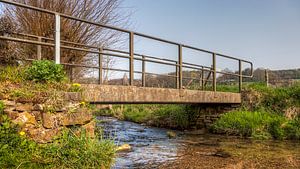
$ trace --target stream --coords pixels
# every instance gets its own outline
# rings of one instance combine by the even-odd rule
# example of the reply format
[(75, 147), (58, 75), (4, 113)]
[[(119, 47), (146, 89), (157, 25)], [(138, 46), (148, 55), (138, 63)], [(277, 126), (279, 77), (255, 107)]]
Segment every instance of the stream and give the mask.
[[(103, 128), (104, 138), (111, 139), (119, 146), (124, 144), (128, 144), (132, 147), (130, 151), (118, 152), (113, 169), (127, 169), (136, 168), (140, 169), (165, 168), (191, 169), (212, 168), (277, 168), (300, 168), (300, 141), (273, 141), (259, 140), (241, 139), (237, 137), (231, 137), (206, 134), (202, 134), (191, 132), (176, 131), (167, 129), (145, 126), (136, 123), (125, 121), (121, 121), (111, 117), (104, 117), (100, 116), (96, 118), (100, 121), (98, 125)], [(177, 135), (173, 138), (169, 138), (167, 132), (171, 132)]]

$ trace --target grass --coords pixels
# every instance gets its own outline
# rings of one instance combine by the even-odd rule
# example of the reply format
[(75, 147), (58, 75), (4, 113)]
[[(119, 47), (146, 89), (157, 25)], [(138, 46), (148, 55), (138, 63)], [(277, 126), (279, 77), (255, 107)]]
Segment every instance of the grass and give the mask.
[(275, 87), (277, 88), (271, 87), (267, 87), (265, 84), (261, 83), (253, 83), (253, 84), (246, 86), (245, 90), (247, 91), (252, 90), (257, 92), (261, 94), (262, 97), (261, 102), (256, 108), (257, 109), (265, 109), (270, 112), (281, 113), (283, 113), (285, 109), (295, 106), (298, 107), (300, 106), (300, 83), (293, 85), (289, 87)]
[(20, 131), (18, 127), (11, 123), (7, 117), (2, 116), (2, 121), (0, 128), (0, 142), (1, 146), (0, 153), (0, 168), (26, 168), (30, 169), (47, 168), (86, 168), (88, 165), (88, 168), (108, 168), (112, 165), (115, 154), (115, 147), (112, 141), (104, 140), (100, 138), (94, 139), (87, 137), (83, 134), (78, 136), (68, 130), (64, 131), (62, 136), (58, 138), (55, 142), (50, 144), (40, 145), (26, 138)]
[[(3, 110), (5, 105), (0, 100), (0, 168), (28, 168), (28, 169), (43, 168), (110, 168), (114, 161), (113, 160), (115, 156), (115, 146), (112, 141), (103, 139), (99, 136), (94, 139), (87, 137), (83, 134), (79, 136), (74, 134), (71, 130), (65, 129), (62, 136), (59, 137), (52, 143), (41, 145), (27, 139), (26, 134), (22, 129), (12, 123), (8, 117), (4, 115)], [(28, 73), (35, 73), (34, 68), (29, 70), (30, 65), (26, 66), (14, 66), (0, 67), (0, 98), (9, 100), (24, 101), (35, 103), (42, 103), (45, 107), (49, 106), (54, 109), (65, 103), (60, 93), (63, 92), (81, 92), (82, 90), (78, 84), (72, 85), (67, 85), (68, 81), (65, 80), (58, 82), (54, 79), (62, 80), (65, 77), (52, 77), (53, 72), (46, 72), (52, 70), (49, 66), (45, 72), (39, 72), (38, 76), (33, 76), (33, 80), (28, 79)], [(43, 74), (51, 76), (47, 78)], [(48, 78), (53, 80), (47, 81)]]
[(274, 113), (270, 113), (262, 111), (257, 111), (253, 112), (247, 111), (235, 111), (223, 115), (220, 119), (215, 122), (211, 128), (211, 131), (215, 133), (229, 134), (232, 135), (239, 135), (245, 137), (250, 137), (260, 139), (271, 139), (269, 138), (278, 139), (300, 139), (300, 121), (298, 117), (298, 119), (290, 120), (280, 115)]
[(300, 139), (300, 117), (293, 119), (289, 119), (284, 116), (284, 112), (289, 108), (294, 107), (300, 107), (300, 84), (296, 84), (292, 86), (288, 87), (268, 87), (263, 83), (252, 83), (245, 86), (244, 91), (248, 93), (255, 92), (260, 96), (255, 102), (254, 105), (243, 105), (244, 108), (233, 112), (228, 113), (224, 115), (218, 120), (214, 124), (211, 129), (212, 132), (232, 135), (239, 135), (245, 137), (249, 137), (263, 139)]
[(140, 123), (144, 123), (155, 126), (160, 127), (167, 127), (181, 129), (185, 129), (190, 127), (190, 119), (193, 118), (194, 112), (195, 112), (191, 106), (185, 105), (174, 105), (168, 104), (170, 105), (144, 104), (139, 105), (122, 105), (124, 106), (118, 105), (114, 106), (112, 110), (101, 110), (96, 115), (107, 115), (116, 117), (122, 120), (126, 120), (135, 122)]

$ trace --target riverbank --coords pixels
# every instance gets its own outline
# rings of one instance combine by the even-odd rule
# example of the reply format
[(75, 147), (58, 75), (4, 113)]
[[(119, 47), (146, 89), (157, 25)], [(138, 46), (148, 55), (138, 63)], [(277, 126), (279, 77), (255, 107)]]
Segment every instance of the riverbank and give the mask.
[(91, 113), (92, 107), (84, 102), (84, 100), (72, 102), (64, 99), (64, 93), (76, 93), (81, 92), (80, 84), (70, 84), (66, 76), (62, 65), (58, 65), (51, 61), (44, 60), (42, 61), (35, 61), (29, 65), (0, 67), (0, 168), (26, 168), (30, 169), (45, 168), (87, 168), (110, 168), (114, 162), (116, 147), (113, 141), (104, 139), (95, 130), (95, 120)]
[(126, 121), (121, 121), (115, 118), (98, 116), (97, 119), (102, 122), (97, 124), (103, 129), (104, 137), (113, 138), (116, 144), (129, 144), (131, 148), (129, 151), (118, 152), (115, 165), (111, 168), (116, 169), (122, 168), (126, 169), (133, 168), (147, 169), (151, 168), (174, 169), (180, 168), (193, 169), (200, 169), (205, 168), (207, 169), (222, 168), (232, 169), (237, 168), (269, 168), (276, 169), (287, 168), (296, 169), (300, 167), (300, 143), (292, 141), (259, 140), (247, 139), (241, 139), (240, 137), (223, 135), (201, 134), (190, 134), (182, 131), (172, 130), (177, 136), (170, 139), (167, 134), (170, 129), (159, 128), (155, 127), (144, 126), (140, 124)]

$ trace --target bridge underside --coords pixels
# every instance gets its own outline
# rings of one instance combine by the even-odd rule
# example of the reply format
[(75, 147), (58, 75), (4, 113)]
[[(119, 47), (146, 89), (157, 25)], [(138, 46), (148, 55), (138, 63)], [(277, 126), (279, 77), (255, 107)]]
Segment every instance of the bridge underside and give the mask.
[(168, 104), (175, 104), (179, 103), (184, 104), (241, 104), (241, 96), (239, 93), (219, 92), (206, 91), (188, 90), (184, 90), (161, 88), (150, 88), (130, 86), (124, 86), (102, 85), (89, 84), (85, 85), (82, 85), (84, 91), (81, 96), (88, 102), (102, 104), (143, 104), (149, 103)]

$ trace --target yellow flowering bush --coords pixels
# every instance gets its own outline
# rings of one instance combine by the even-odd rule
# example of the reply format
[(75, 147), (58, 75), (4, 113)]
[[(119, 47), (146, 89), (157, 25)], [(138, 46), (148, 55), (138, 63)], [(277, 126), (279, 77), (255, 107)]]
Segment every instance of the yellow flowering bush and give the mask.
[(78, 83), (74, 83), (70, 86), (69, 91), (72, 92), (81, 92), (82, 91), (81, 86), (82, 85)]
[(26, 133), (24, 131), (22, 131), (18, 133), (20, 134), (18, 135), (24, 136)]

